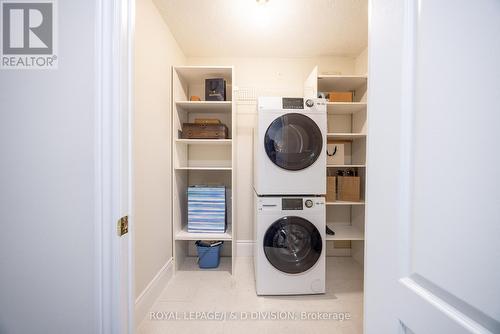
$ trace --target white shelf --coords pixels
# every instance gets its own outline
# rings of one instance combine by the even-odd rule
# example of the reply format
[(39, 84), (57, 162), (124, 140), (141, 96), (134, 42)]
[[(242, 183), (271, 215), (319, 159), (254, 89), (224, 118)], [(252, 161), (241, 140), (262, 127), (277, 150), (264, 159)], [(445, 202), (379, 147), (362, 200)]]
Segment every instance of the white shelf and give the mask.
[(231, 139), (176, 139), (175, 142), (179, 144), (185, 144), (204, 145), (231, 145), (232, 141)]
[(337, 165), (329, 164), (328, 163), (327, 168), (365, 168), (366, 166), (367, 165), (361, 164), (345, 164)]
[(367, 75), (318, 75), (318, 90), (323, 92), (334, 91), (354, 91), (363, 86), (367, 83)]
[(187, 231), (187, 225), (184, 226), (182, 230), (177, 233), (174, 240), (199, 240), (216, 241), (220, 240), (227, 241), (232, 241), (232, 232), (231, 225), (228, 223), (227, 228), (225, 233), (195, 233)]
[(367, 102), (327, 102), (327, 110), (328, 114), (344, 115), (353, 114), (354, 114), (360, 111), (366, 110), (367, 106)]
[(362, 138), (366, 138), (366, 134), (358, 133), (327, 133), (327, 138), (329, 139), (348, 140), (352, 140)]
[(326, 238), (327, 241), (332, 240), (364, 240), (364, 232), (361, 230), (356, 228), (351, 225), (329, 224), (327, 224), (329, 228), (335, 232), (335, 235), (327, 235)]
[(226, 112), (230, 113), (232, 108), (232, 101), (176, 101), (176, 106), (187, 112), (208, 112), (212, 113), (215, 112)]
[(175, 70), (181, 79), (185, 81), (191, 82), (195, 82), (203, 80), (207, 78), (223, 78), (230, 83), (232, 78), (232, 66), (176, 66)]
[(187, 167), (175, 167), (175, 170), (189, 170), (208, 171), (231, 171), (232, 169), (232, 167), (213, 167), (209, 166), (203, 167), (194, 167), (191, 166)]
[(343, 206), (360, 205), (365, 205), (365, 202), (363, 201), (356, 202), (350, 201), (336, 201), (334, 202), (326, 202), (325, 204), (328, 206)]

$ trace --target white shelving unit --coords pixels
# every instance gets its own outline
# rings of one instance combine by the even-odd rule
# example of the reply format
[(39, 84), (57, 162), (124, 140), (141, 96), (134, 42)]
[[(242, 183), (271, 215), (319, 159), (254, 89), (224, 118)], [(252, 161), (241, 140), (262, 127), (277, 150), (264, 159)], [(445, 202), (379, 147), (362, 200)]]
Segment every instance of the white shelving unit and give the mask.
[[(328, 130), (327, 137), (328, 143), (344, 143), (344, 164), (327, 164), (327, 174), (334, 176), (337, 170), (355, 170), (361, 178), (361, 196), (363, 200), (366, 178), (366, 145), (367, 133), (366, 129), (367, 115), (367, 103), (366, 99), (367, 87), (367, 75), (338, 75), (318, 74), (317, 66), (307, 78), (304, 87), (304, 96), (309, 97), (317, 97), (319, 93), (328, 93), (334, 91), (353, 91), (353, 102), (327, 102)], [(358, 262), (363, 263), (365, 202), (362, 200), (358, 202), (336, 201), (326, 203), (327, 213), (327, 224), (336, 234), (332, 236), (327, 235), (327, 241), (350, 241), (351, 247), (349, 254)]]
[[(236, 163), (235, 156), (236, 143), (234, 134), (236, 129), (235, 104), (233, 100), (234, 70), (232, 66), (180, 66), (172, 68), (172, 135), (172, 162), (173, 166), (172, 185), (172, 215), (175, 271), (190, 270), (200, 270), (196, 263), (196, 250), (193, 243), (197, 240), (224, 240), (221, 263), (217, 270), (232, 274), (234, 270), (235, 250), (235, 206), (236, 194), (235, 187), (236, 183), (235, 172)], [(225, 185), (227, 190), (227, 230), (223, 233), (191, 233), (187, 231), (187, 189), (189, 185)], [(227, 125), (229, 132), (229, 139), (181, 139), (182, 123), (193, 122), (197, 118), (215, 118)], [(226, 82), (227, 101), (190, 101), (190, 96), (194, 95), (204, 99), (205, 93), (205, 80), (209, 78), (224, 78)]]

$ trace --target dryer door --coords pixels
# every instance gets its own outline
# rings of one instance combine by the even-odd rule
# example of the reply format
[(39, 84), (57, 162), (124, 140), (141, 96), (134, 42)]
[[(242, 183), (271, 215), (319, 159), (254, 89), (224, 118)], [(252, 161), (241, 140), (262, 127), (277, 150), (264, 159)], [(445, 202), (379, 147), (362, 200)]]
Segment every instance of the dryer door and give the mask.
[(304, 169), (312, 165), (319, 157), (323, 148), (323, 140), (321, 131), (317, 124), (310, 118), (304, 115), (296, 113), (289, 113), (275, 119), (270, 125), (265, 133), (264, 144), (266, 153), (272, 162), (283, 169), (296, 171)]
[(314, 225), (309, 221), (303, 218), (295, 216), (289, 216), (281, 218), (272, 224), (265, 233), (263, 242), (264, 252), (268, 261), (277, 269), (283, 272), (291, 274), (296, 274), (304, 272), (313, 267), (320, 257), (322, 250), (322, 241), (320, 233)]

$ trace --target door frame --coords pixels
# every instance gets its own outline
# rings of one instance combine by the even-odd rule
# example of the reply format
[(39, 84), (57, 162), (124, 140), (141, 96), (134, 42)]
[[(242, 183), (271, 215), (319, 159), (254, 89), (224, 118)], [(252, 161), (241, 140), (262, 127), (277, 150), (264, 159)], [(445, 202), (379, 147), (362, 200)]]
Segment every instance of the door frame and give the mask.
[[(134, 234), (132, 174), (133, 158), (132, 146), (133, 132), (133, 78), (134, 70), (133, 45), (135, 22), (135, 0), (96, 0), (95, 5), (95, 115), (95, 221), (95, 267), (96, 333), (134, 333), (134, 273), (133, 242)], [(117, 233), (117, 222), (124, 213), (129, 215), (129, 232), (120, 238)], [(127, 277), (123, 277), (121, 263), (123, 259), (123, 249), (126, 249)], [(123, 186), (127, 187), (124, 192)]]

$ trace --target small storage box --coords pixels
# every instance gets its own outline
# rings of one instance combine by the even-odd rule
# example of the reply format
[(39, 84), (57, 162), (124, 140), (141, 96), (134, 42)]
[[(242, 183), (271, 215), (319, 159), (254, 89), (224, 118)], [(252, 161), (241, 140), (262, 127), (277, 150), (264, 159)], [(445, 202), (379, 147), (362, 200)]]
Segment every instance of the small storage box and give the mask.
[(336, 91), (334, 91), (329, 93), (329, 102), (353, 102), (353, 97), (354, 93), (352, 91), (344, 92)]
[(220, 254), (223, 243), (221, 242), (214, 245), (200, 241), (198, 241), (194, 244), (196, 244), (198, 256), (198, 263), (199, 267), (203, 269), (216, 268), (220, 265)]
[(346, 201), (359, 202), (360, 200), (360, 176), (337, 176), (337, 184), (338, 200), (342, 201)]
[(228, 139), (228, 127), (223, 124), (217, 124), (195, 123), (183, 123), (182, 127), (182, 131), (181, 138), (184, 139)]
[(222, 78), (216, 78), (212, 79), (206, 79), (205, 82), (205, 100), (208, 101), (226, 101), (226, 81)]
[(190, 186), (187, 191), (188, 203), (188, 232), (193, 233), (224, 233), (226, 228), (226, 190), (224, 186), (215, 187), (201, 186)]

